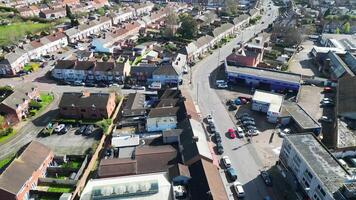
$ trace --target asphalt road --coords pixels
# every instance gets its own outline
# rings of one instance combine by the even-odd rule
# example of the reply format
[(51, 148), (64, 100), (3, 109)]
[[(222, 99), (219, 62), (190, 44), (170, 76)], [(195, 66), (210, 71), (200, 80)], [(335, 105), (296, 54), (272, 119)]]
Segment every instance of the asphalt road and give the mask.
[[(247, 41), (252, 38), (255, 34), (260, 32), (267, 27), (269, 23), (273, 23), (273, 20), (278, 16), (278, 8), (273, 6), (270, 11), (267, 7), (269, 0), (266, 0), (263, 7), (265, 12), (258, 24), (241, 31), (244, 33), (239, 34), (239, 36), (223, 47), (196, 64), (192, 70), (192, 84), (188, 86), (195, 101), (197, 101), (202, 115), (212, 114), (218, 129), (222, 136), (222, 141), (225, 152), (223, 155), (229, 156), (232, 162), (232, 166), (237, 170), (239, 181), (244, 184), (244, 188), (246, 195), (245, 199), (258, 200), (268, 195), (272, 196), (267, 189), (259, 176), (259, 172), (263, 167), (263, 163), (257, 154), (253, 146), (248, 144), (245, 140), (231, 140), (224, 135), (228, 129), (235, 126), (216, 92), (213, 88), (214, 82), (214, 77), (210, 77), (210, 75), (217, 67), (232, 51), (236, 44), (242, 40)], [(230, 184), (228, 184), (223, 170), (220, 171), (230, 197), (230, 199), (234, 199), (231, 193)]]

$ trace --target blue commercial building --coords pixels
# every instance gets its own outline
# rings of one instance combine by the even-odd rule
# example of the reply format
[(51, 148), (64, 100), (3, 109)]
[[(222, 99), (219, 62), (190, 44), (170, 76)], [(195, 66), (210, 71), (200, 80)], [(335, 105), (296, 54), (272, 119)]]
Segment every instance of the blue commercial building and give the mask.
[(290, 91), (297, 92), (299, 91), (301, 79), (301, 75), (297, 74), (278, 71), (261, 68), (253, 67), (242, 67), (230, 66), (225, 63), (225, 70), (228, 82), (231, 84), (236, 84), (241, 83), (247, 86), (260, 89), (273, 91), (278, 92)]

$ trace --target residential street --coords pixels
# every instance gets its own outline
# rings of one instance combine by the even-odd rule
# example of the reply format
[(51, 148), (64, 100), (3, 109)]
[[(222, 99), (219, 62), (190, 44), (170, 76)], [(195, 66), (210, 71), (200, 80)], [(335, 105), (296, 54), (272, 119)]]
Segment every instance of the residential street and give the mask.
[[(273, 6), (271, 10), (267, 10), (267, 5), (270, 1), (265, 1), (263, 7), (266, 11), (259, 23), (254, 26), (247, 28), (235, 39), (220, 49), (220, 54), (218, 50), (195, 65), (192, 70), (192, 85), (188, 86), (195, 101), (197, 101), (203, 117), (204, 117), (208, 114), (212, 113), (217, 128), (222, 136), (222, 141), (225, 151), (224, 155), (229, 156), (232, 161), (233, 167), (237, 170), (238, 176), (238, 180), (243, 183), (246, 194), (246, 199), (257, 200), (269, 195), (274, 197), (272, 193), (268, 191), (260, 177), (258, 176), (259, 172), (263, 167), (263, 163), (257, 154), (255, 148), (244, 140), (231, 140), (226, 137), (225, 134), (228, 129), (234, 127), (234, 124), (216, 92), (212, 87), (214, 86), (214, 77), (210, 77), (211, 72), (217, 68), (218, 63), (222, 63), (222, 60), (230, 54), (232, 50), (241, 39), (247, 41), (257, 33), (266, 28), (278, 15), (278, 8)], [(221, 173), (225, 184), (228, 186), (223, 169)], [(233, 199), (230, 187), (226, 187), (231, 199)], [(263, 20), (264, 24), (260, 24)]]

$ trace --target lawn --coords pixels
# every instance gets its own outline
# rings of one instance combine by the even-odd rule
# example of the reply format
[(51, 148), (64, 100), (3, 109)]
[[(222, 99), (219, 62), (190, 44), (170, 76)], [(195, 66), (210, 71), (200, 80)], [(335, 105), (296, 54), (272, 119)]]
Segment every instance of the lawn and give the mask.
[(30, 111), (30, 115), (33, 116), (37, 115), (38, 113), (42, 111), (54, 100), (54, 96), (52, 94), (48, 93), (40, 93), (40, 96), (41, 102), (39, 102), (35, 101), (35, 100), (30, 103), (31, 106), (36, 105), (36, 109), (31, 109)]
[(39, 69), (40, 65), (39, 63), (35, 63), (31, 62), (29, 63), (24, 65), (23, 70), (23, 71), (27, 72), (31, 71), (29, 72), (37, 71)]
[(70, 193), (72, 191), (72, 187), (64, 185), (53, 185), (55, 186), (50, 186), (47, 191), (47, 192), (51, 192), (66, 193)]
[(2, 160), (0, 160), (0, 169), (1, 169), (12, 161), (15, 156), (14, 155), (10, 155), (12, 156), (9, 156)]
[(12, 130), (12, 132), (5, 136), (0, 136), (0, 143), (4, 142), (5, 141), (17, 133), (16, 132), (15, 130)]
[(0, 46), (7, 46), (7, 45), (16, 43), (19, 40), (23, 38), (26, 34), (30, 33), (34, 34), (42, 31), (50, 29), (52, 26), (52, 24), (46, 23), (41, 23), (21, 22), (23, 23), (18, 23), (7, 25), (0, 26)]
[(61, 167), (65, 168), (78, 169), (80, 168), (81, 164), (80, 162), (74, 161), (69, 161), (71, 162), (64, 163)]

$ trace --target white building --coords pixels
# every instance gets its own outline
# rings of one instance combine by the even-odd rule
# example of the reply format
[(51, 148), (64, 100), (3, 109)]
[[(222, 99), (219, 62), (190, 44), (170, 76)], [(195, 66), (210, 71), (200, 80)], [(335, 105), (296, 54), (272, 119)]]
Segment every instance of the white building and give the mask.
[(284, 97), (284, 96), (279, 94), (268, 92), (267, 92), (256, 90), (253, 97), (252, 104), (252, 110), (267, 113), (267, 120), (272, 123), (276, 123), (280, 112)]
[(107, 17), (104, 16), (96, 20), (92, 20), (87, 22), (88, 23), (81, 24), (78, 26), (72, 28), (65, 31), (66, 36), (67, 35), (69, 43), (74, 43), (75, 41), (83, 39), (93, 34), (95, 34), (101, 31), (102, 30), (110, 28), (112, 26), (112, 22), (111, 18)]
[(287, 180), (296, 183), (303, 188), (306, 195), (313, 200), (324, 200), (345, 199), (349, 198), (337, 198), (343, 195), (340, 189), (344, 187), (349, 177), (347, 172), (321, 143), (310, 133), (306, 134), (290, 135), (285, 136), (280, 153), (280, 160), (282, 165), (286, 171)]
[(117, 24), (128, 20), (133, 18), (135, 13), (133, 9), (131, 8), (125, 8), (123, 9), (122, 9), (112, 17), (113, 21), (113, 24)]
[(172, 187), (169, 176), (167, 172), (163, 172), (161, 173), (156, 173), (137, 175), (125, 176), (109, 178), (93, 179), (89, 180), (84, 189), (81, 195), (80, 200), (102, 199), (129, 199), (152, 200), (172, 200)]
[(149, 132), (162, 131), (171, 129), (175, 129), (177, 126), (177, 113), (179, 108), (177, 107), (164, 107), (160, 108), (157, 108), (151, 109), (147, 118), (146, 125), (146, 130)]

